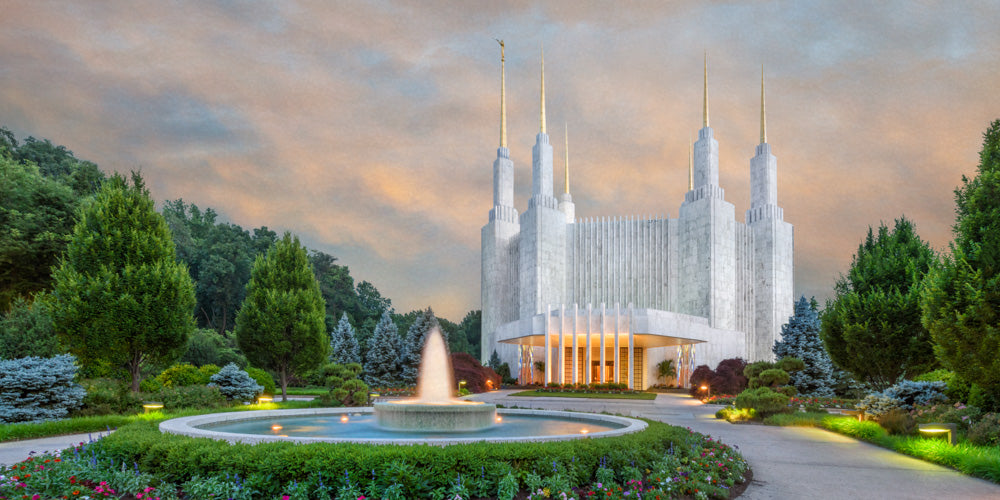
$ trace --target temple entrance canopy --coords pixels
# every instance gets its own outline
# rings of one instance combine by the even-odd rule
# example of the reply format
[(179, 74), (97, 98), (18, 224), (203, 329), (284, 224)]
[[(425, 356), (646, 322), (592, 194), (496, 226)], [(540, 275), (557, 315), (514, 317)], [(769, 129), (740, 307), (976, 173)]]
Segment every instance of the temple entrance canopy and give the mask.
[[(718, 349), (727, 352), (746, 352), (745, 338), (742, 332), (712, 328), (706, 318), (652, 309), (592, 306), (586, 308), (561, 306), (548, 308), (548, 312), (503, 325), (498, 330), (498, 342), (518, 346), (518, 378), (521, 383), (539, 382), (546, 384), (626, 383), (632, 389), (644, 389), (655, 383), (655, 365), (665, 359), (674, 359), (678, 374), (677, 381), (683, 385), (694, 366)], [(540, 360), (544, 365), (544, 370), (536, 374), (536, 364)]]

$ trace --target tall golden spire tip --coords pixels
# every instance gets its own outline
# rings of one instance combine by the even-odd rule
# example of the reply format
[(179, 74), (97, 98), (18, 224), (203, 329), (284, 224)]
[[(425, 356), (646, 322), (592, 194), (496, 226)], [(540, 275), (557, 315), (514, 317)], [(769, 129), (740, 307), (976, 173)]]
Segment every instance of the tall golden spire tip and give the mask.
[(505, 95), (505, 45), (503, 40), (496, 39), (501, 48), (501, 119), (500, 142), (500, 148), (507, 148), (506, 112)]

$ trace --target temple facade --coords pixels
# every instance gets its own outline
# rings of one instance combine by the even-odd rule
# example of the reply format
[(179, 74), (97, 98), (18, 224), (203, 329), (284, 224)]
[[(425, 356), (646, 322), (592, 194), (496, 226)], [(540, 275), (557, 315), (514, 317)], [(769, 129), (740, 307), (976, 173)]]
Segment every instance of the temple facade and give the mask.
[(495, 350), (523, 383), (626, 383), (633, 388), (645, 388), (658, 383), (655, 366), (664, 359), (674, 359), (679, 376), (672, 382), (686, 385), (692, 368), (703, 363), (713, 367), (724, 358), (741, 357), (749, 361), (772, 359), (772, 347), (793, 311), (793, 227), (785, 221), (777, 199), (777, 162), (766, 139), (763, 76), (761, 83), (761, 138), (750, 161), (751, 203), (741, 223), (719, 184), (719, 147), (709, 123), (706, 63), (703, 123), (688, 159), (689, 184), (676, 218), (617, 216), (578, 219), (569, 189), (568, 152), (566, 156), (565, 186), (558, 198), (554, 194), (553, 150), (545, 124), (544, 61), (542, 65), (540, 127), (533, 150), (531, 195), (523, 212), (515, 208), (513, 166), (507, 145), (503, 48), (501, 54), (501, 138), (493, 168), (493, 203), (482, 231), (482, 359), (488, 359)]

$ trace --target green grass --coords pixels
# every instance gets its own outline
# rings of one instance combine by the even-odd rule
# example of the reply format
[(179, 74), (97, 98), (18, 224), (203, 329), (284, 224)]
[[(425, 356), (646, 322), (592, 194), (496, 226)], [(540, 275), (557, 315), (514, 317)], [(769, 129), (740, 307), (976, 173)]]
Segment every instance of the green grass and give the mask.
[(767, 425), (784, 426), (818, 426), (823, 419), (830, 415), (825, 412), (796, 412), (794, 413), (787, 413), (771, 415), (763, 419), (763, 423)]
[(1000, 483), (1000, 448), (962, 443), (953, 446), (945, 440), (918, 436), (902, 436), (890, 435), (877, 423), (870, 421), (859, 421), (852, 417), (827, 415), (819, 419), (808, 414), (798, 419), (788, 414), (784, 420), (779, 419), (768, 422), (777, 425), (805, 425), (807, 421), (812, 420), (816, 426), (878, 445), (891, 450), (933, 463), (952, 468), (968, 475)]
[(510, 396), (527, 397), (552, 397), (575, 398), (610, 399), (650, 400), (656, 399), (656, 393), (627, 393), (621, 394), (594, 392), (555, 392), (535, 391), (531, 391), (524, 391), (510, 394)]
[[(319, 396), (327, 394), (330, 390), (328, 388), (320, 387), (290, 387), (286, 389), (287, 395), (304, 396)], [(280, 397), (280, 390), (276, 390), (276, 397)]]
[(284, 409), (303, 408), (311, 406), (312, 402), (294, 401), (284, 403), (273, 403), (257, 405), (243, 405), (236, 407), (225, 408), (176, 410), (167, 412), (142, 413), (130, 415), (109, 415), (77, 417), (54, 421), (26, 423), (0, 424), (0, 442), (49, 437), (70, 434), (76, 434), (105, 431), (110, 428), (116, 428), (131, 423), (143, 421), (151, 421), (158, 422), (167, 419), (200, 414), (265, 409)]

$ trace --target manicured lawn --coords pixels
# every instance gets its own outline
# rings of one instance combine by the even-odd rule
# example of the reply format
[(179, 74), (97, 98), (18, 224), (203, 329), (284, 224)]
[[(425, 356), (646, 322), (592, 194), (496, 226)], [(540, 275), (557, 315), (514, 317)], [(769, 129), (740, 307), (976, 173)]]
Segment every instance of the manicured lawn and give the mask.
[[(289, 387), (286, 391), (289, 396), (319, 396), (327, 394), (329, 392), (329, 388), (317, 387)], [(277, 391), (277, 397), (280, 397), (280, 390)]]
[(625, 393), (619, 394), (611, 393), (589, 392), (557, 392), (535, 391), (524, 391), (510, 394), (510, 396), (527, 397), (552, 397), (575, 398), (608, 399), (650, 400), (656, 399), (656, 393)]

